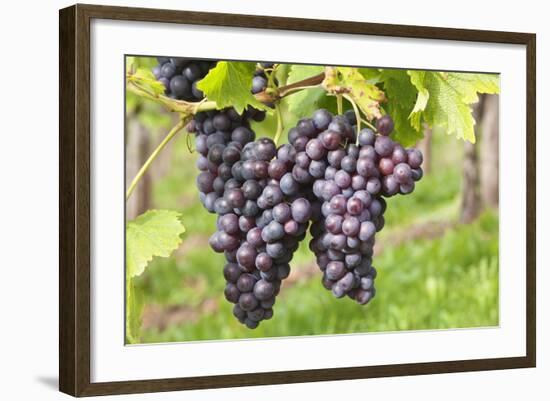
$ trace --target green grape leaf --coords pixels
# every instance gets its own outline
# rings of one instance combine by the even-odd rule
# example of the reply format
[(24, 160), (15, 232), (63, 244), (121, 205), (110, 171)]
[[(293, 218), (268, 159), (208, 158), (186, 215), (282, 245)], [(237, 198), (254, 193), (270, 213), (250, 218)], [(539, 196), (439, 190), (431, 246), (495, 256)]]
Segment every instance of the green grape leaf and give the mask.
[(142, 320), (142, 314), (144, 302), (143, 301), (143, 295), (140, 291), (136, 291), (134, 279), (133, 279), (127, 275), (126, 280), (126, 329), (125, 334), (127, 343), (134, 344), (140, 342), (140, 336), (139, 336)]
[(467, 140), (473, 144), (476, 140), (474, 130), (475, 123), (470, 105), (478, 101), (478, 93), (485, 93), (494, 94), (499, 93), (499, 75), (493, 74), (458, 73), (418, 71), (408, 71), (412, 82), (419, 92), (414, 108), (410, 116), (413, 125), (419, 126), (422, 119), (432, 126), (442, 127), (449, 134), (454, 134), (457, 138)]
[(412, 146), (423, 137), (423, 132), (420, 125), (414, 125), (409, 117), (416, 101), (418, 92), (416, 88), (411, 82), (411, 80), (406, 70), (390, 69), (381, 70), (379, 78), (383, 85), (384, 90), (388, 100), (384, 108), (387, 113), (394, 119), (394, 130), (391, 137), (405, 146)]
[(256, 99), (250, 90), (252, 81), (256, 67), (256, 63), (246, 62), (235, 62), (221, 61), (196, 85), (206, 96), (211, 101), (215, 101), (219, 109), (230, 107), (234, 107), (238, 113), (242, 113), (247, 106), (252, 106), (258, 109), (265, 110), (272, 110)]
[[(386, 100), (384, 93), (373, 83), (368, 81), (357, 68), (347, 67), (330, 67), (326, 69), (326, 77), (322, 85), (329, 91), (334, 94), (343, 94), (351, 98), (366, 116), (368, 120), (381, 117), (380, 104)], [(376, 78), (370, 75), (370, 79)]]
[(163, 84), (156, 79), (152, 72), (149, 68), (139, 68), (133, 73), (129, 73), (128, 78), (128, 82), (130, 83), (134, 82), (139, 83), (140, 86), (148, 90), (157, 96), (164, 94), (165, 88)]
[(154, 256), (167, 257), (180, 245), (181, 241), (180, 235), (185, 232), (185, 228), (180, 219), (180, 213), (168, 210), (149, 210), (132, 221), (128, 222), (126, 228), (126, 266), (127, 276), (131, 278), (140, 275)]
[[(305, 89), (287, 96), (284, 100), (288, 106), (288, 111), (298, 118), (309, 116), (316, 110), (323, 107), (328, 102), (326, 92), (323, 88), (319, 87), (320, 88), (313, 88)], [(294, 83), (319, 74), (323, 72), (324, 67), (320, 66), (306, 65), (292, 65), (287, 79), (287, 85)]]
[(420, 129), (421, 125), (422, 112), (425, 110), (429, 99), (429, 94), (428, 90), (424, 87), (422, 83), (424, 79), (426, 71), (409, 71), (408, 74), (410, 78), (411, 83), (417, 88), (418, 92), (416, 101), (414, 107), (409, 116), (412, 126), (416, 128), (416, 129)]
[(370, 83), (375, 84), (381, 81), (383, 77), (383, 74), (386, 70), (375, 68), (359, 68), (358, 70), (360, 73), (364, 78), (366, 80)]

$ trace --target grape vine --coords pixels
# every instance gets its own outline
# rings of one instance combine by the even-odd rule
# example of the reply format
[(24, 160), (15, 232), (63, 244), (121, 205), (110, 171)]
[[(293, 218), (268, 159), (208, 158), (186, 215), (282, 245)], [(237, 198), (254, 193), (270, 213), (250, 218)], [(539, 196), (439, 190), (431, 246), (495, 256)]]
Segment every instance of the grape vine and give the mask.
[[(248, 328), (255, 329), (261, 321), (273, 318), (275, 301), (283, 281), (290, 275), (290, 261), (309, 230), (311, 237), (309, 246), (322, 273), (321, 284), (337, 298), (348, 297), (363, 305), (371, 302), (376, 293), (374, 282), (378, 273), (373, 264), (373, 249), (376, 235), (384, 226), (385, 198), (412, 193), (423, 175), (423, 155), (417, 148), (405, 148), (418, 140), (421, 124), (444, 124), (430, 107), (445, 109), (449, 96), (429, 102), (424, 97), (441, 77), (435, 73), (418, 74), (414, 71), (405, 71), (397, 75), (384, 70), (331, 67), (292, 66), (290, 75), (302, 77), (289, 84), (276, 63), (249, 63), (158, 57), (158, 64), (150, 71), (130, 68), (127, 74), (128, 91), (161, 104), (180, 115), (180, 120), (144, 164), (128, 188), (127, 198), (163, 147), (184, 128), (195, 137), (194, 147), (199, 154), (196, 165), (199, 171), (196, 181), (200, 200), (206, 211), (217, 214), (217, 224), (209, 242), (212, 250), (224, 254), (225, 298), (233, 304), (233, 315)], [(480, 92), (498, 91), (489, 82), (465, 84), (457, 74), (445, 76), (446, 82), (454, 82), (461, 103)], [(289, 95), (289, 108), (304, 110), (304, 115), (289, 129), (285, 129), (280, 102)], [(264, 121), (267, 115), (276, 115), (277, 127), (269, 137), (258, 138), (252, 125)], [(388, 95), (395, 93), (396, 84), (403, 91), (409, 90), (416, 99), (404, 120), (404, 105)], [(472, 140), (466, 116), (465, 125), (454, 130), (459, 137)], [(318, 105), (326, 99), (337, 100), (333, 113)], [(287, 143), (278, 144), (283, 132), (287, 134)], [(344, 101), (350, 104), (349, 110), (344, 112)]]

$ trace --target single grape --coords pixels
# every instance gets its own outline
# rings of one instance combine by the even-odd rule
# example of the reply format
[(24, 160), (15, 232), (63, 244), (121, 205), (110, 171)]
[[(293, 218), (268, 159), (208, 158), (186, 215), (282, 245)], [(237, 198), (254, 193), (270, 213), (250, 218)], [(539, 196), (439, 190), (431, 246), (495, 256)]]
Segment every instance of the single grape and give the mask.
[(391, 155), (393, 151), (394, 145), (393, 141), (388, 137), (386, 136), (378, 136), (376, 139), (375, 143), (374, 148), (377, 154), (382, 157), (387, 157)]
[(245, 311), (250, 311), (254, 309), (258, 306), (258, 301), (255, 296), (251, 293), (245, 293), (240, 295), (238, 299), (238, 303), (241, 308)]
[(265, 77), (259, 76), (255, 76), (252, 81), (252, 87), (251, 92), (254, 94), (261, 92), (267, 87), (267, 80)]
[(379, 170), (383, 175), (387, 175), (391, 174), (394, 170), (394, 164), (391, 158), (381, 158), (379, 162)]
[(265, 280), (258, 280), (254, 286), (253, 291), (254, 295), (257, 299), (261, 301), (270, 299), (273, 295), (275, 290), (273, 284)]
[(384, 136), (388, 136), (393, 131), (394, 125), (393, 119), (388, 115), (386, 115), (379, 118), (376, 122), (376, 128), (379, 133)]
[(236, 285), (239, 291), (242, 292), (249, 292), (253, 289), (256, 282), (256, 280), (253, 275), (244, 273), (246, 274), (241, 274), (238, 279)]
[(358, 139), (360, 145), (365, 146), (370, 145), (374, 145), (376, 137), (375, 133), (370, 129), (369, 128), (365, 128), (360, 131)]
[(312, 212), (310, 202), (304, 198), (300, 198), (293, 201), (291, 205), (291, 211), (292, 217), (295, 221), (299, 223), (303, 223), (307, 222), (310, 218)]
[(412, 171), (409, 165), (405, 163), (401, 163), (397, 165), (396, 165), (394, 169), (393, 170), (393, 175), (398, 183), (402, 185), (406, 184), (411, 182), (412, 178)]
[(420, 168), (421, 165), (423, 161), (423, 156), (421, 152), (417, 149), (408, 149), (408, 163), (411, 168), (414, 169)]
[(255, 259), (257, 255), (256, 251), (251, 245), (244, 243), (246, 244), (241, 245), (237, 252), (237, 260), (240, 266), (244, 267), (246, 270), (251, 271), (255, 266)]
[(177, 98), (183, 98), (189, 96), (191, 92), (191, 84), (184, 76), (178, 75), (173, 77), (170, 81), (170, 92)]
[(332, 120), (332, 114), (325, 109), (319, 109), (314, 112), (312, 116), (312, 120), (315, 127), (318, 131), (322, 131), (326, 129)]

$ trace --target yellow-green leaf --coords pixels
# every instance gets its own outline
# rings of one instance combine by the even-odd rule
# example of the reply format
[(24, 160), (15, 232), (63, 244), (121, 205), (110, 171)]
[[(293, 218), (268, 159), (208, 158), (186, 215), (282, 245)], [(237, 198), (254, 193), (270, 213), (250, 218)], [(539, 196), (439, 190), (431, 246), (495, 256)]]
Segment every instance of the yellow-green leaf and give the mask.
[(197, 85), (198, 87), (210, 101), (215, 101), (219, 109), (230, 107), (234, 107), (240, 114), (249, 105), (262, 110), (271, 110), (255, 98), (251, 92), (252, 81), (256, 67), (256, 63), (246, 62), (238, 62), (220, 61)]
[(127, 223), (126, 232), (126, 262), (127, 276), (131, 278), (140, 275), (144, 270), (147, 265), (155, 256), (164, 257), (168, 257), (179, 246), (182, 241), (180, 237), (186, 230), (180, 220), (180, 213), (168, 210), (150, 210), (139, 216), (134, 220)]
[[(326, 96), (326, 91), (321, 87), (316, 88), (309, 88), (292, 94), (284, 99), (288, 107), (289, 112), (299, 118), (310, 116), (316, 110), (320, 108), (325, 108), (330, 109), (336, 100), (331, 96)], [(287, 84), (291, 84), (319, 74), (323, 71), (324, 67), (311, 65), (292, 65), (287, 80)]]
[(138, 68), (136, 72), (130, 75), (128, 79), (130, 82), (134, 81), (138, 83), (143, 87), (151, 91), (156, 95), (164, 94), (165, 90), (164, 86), (161, 82), (157, 81), (151, 70), (148, 68)]
[(412, 84), (409, 76), (405, 70), (391, 69), (381, 70), (380, 77), (387, 98), (387, 102), (384, 106), (385, 111), (393, 118), (395, 126), (393, 133), (391, 134), (393, 139), (398, 141), (404, 146), (412, 146), (423, 137), (423, 131), (408, 118), (415, 104), (418, 92), (415, 86)]
[(142, 294), (134, 288), (134, 280), (127, 275), (126, 280), (126, 328), (125, 335), (127, 343), (134, 344), (140, 342), (140, 330), (142, 322), (143, 298)]
[(347, 67), (330, 67), (326, 69), (326, 76), (323, 85), (326, 89), (334, 94), (344, 94), (350, 97), (369, 120), (381, 117), (380, 103), (386, 100), (384, 93), (377, 86), (366, 79), (357, 68)]
[(421, 120), (426, 121), (429, 125), (441, 127), (449, 134), (454, 134), (457, 138), (467, 140), (475, 144), (474, 122), (471, 105), (478, 101), (478, 93), (485, 93), (494, 94), (499, 92), (499, 75), (491, 74), (415, 71), (408, 71), (411, 81), (418, 91), (417, 101), (410, 117), (412, 124), (419, 127)]

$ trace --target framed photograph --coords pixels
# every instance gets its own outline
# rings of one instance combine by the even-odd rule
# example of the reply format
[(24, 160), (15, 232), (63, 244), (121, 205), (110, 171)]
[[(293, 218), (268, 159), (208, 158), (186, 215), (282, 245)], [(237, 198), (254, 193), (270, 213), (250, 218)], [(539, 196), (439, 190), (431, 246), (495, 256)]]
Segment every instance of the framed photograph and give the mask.
[(60, 391), (76, 396), (87, 396), (534, 367), (536, 359), (535, 316), (535, 34), (86, 5), (75, 5), (60, 11)]

